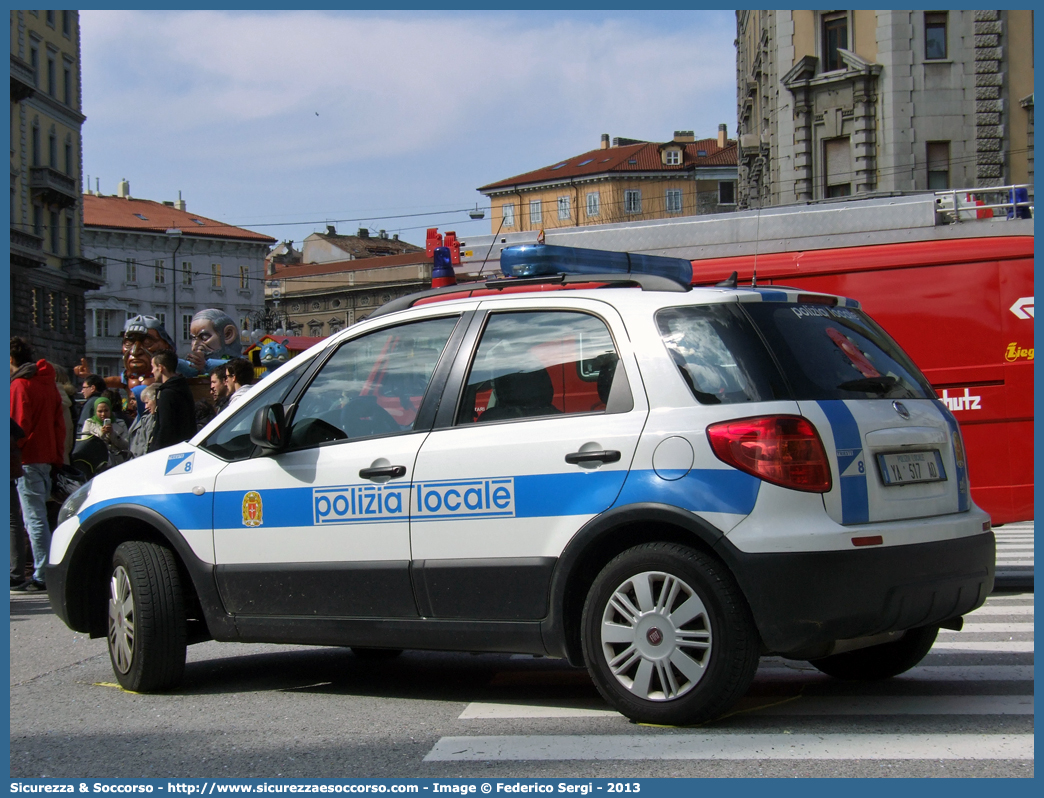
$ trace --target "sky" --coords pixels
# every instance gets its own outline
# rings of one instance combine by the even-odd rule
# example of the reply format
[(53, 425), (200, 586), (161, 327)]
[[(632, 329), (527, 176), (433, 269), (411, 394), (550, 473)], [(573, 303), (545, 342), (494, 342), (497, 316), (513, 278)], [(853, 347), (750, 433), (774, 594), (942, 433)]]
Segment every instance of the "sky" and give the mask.
[(735, 137), (735, 16), (733, 11), (466, 12), (174, 11), (81, 11), (84, 175), (105, 194), (116, 194), (118, 181), (128, 179), (132, 196), (159, 201), (183, 198), (192, 212), (296, 243), (329, 224), (349, 235), (366, 226), (423, 246), (427, 226), (456, 231), (459, 237), (491, 234), (488, 206), (484, 220), (472, 221), (467, 212), (488, 202), (476, 188), (598, 148), (601, 134), (653, 141), (669, 141), (675, 130), (693, 130), (697, 138), (715, 137), (722, 121)]

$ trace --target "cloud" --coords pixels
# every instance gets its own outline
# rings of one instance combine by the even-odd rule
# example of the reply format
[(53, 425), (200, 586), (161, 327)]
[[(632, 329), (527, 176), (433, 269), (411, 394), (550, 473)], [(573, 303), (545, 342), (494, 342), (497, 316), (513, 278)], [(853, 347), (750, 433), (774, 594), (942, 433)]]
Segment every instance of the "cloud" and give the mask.
[(406, 164), (416, 171), (465, 171), (469, 189), (597, 146), (599, 133), (664, 141), (676, 128), (697, 129), (697, 135), (715, 135), (718, 122), (735, 118), (734, 16), (730, 13), (674, 12), (655, 25), (641, 15), (524, 13), (188, 12), (83, 11), (81, 15), (87, 159), (121, 157), (126, 164), (163, 161), (183, 178), (198, 169), (256, 186), (259, 178), (288, 189), (294, 179), (319, 174), (356, 174), (369, 180), (377, 163), (394, 173)]

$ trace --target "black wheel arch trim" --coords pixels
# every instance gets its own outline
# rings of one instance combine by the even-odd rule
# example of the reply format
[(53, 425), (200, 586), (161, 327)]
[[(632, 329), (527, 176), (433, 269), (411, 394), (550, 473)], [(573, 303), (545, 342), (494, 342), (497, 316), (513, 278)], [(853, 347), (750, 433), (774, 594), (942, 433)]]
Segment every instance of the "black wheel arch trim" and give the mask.
[(88, 588), (81, 575), (70, 574), (69, 567), (75, 559), (89, 568), (89, 553), (81, 547), (90, 545), (91, 535), (103, 525), (118, 519), (133, 519), (147, 524), (156, 530), (158, 534), (175, 552), (191, 582), (210, 633), (217, 640), (234, 640), (239, 638), (233, 617), (227, 613), (218, 593), (215, 577), (215, 566), (200, 559), (177, 528), (165, 516), (150, 508), (137, 504), (125, 503), (108, 506), (91, 515), (75, 532), (60, 564), (48, 566), (49, 588), (53, 582), (56, 590), (50, 591), (52, 608), (69, 627), (80, 632), (90, 632), (88, 605), (85, 593)]
[(724, 533), (713, 525), (689, 511), (667, 504), (649, 502), (613, 507), (588, 521), (570, 540), (559, 557), (551, 579), (548, 616), (541, 622), (541, 631), (546, 649), (551, 656), (567, 658), (573, 665), (583, 665), (583, 656), (579, 646), (578, 619), (569, 620), (567, 607), (570, 597), (570, 586), (592, 548), (602, 543), (612, 545), (612, 533), (638, 524), (670, 525), (695, 538), (710, 552), (717, 552), (716, 546), (724, 537)]

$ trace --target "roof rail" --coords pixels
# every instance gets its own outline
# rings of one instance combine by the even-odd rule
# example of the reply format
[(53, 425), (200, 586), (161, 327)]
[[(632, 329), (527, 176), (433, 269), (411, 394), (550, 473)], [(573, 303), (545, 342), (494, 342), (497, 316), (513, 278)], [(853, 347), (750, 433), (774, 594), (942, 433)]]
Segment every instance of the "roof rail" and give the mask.
[(582, 288), (639, 288), (643, 291), (654, 291), (683, 293), (691, 290), (691, 286), (683, 286), (671, 279), (655, 275), (631, 273), (627, 274), (610, 273), (606, 274), (555, 274), (521, 278), (496, 278), (478, 282), (460, 284), (425, 290), (395, 299), (381, 306), (366, 318), (373, 318), (410, 308), (422, 300), (450, 295), (465, 298), (475, 296), (490, 296), (508, 289), (531, 286), (554, 286)]

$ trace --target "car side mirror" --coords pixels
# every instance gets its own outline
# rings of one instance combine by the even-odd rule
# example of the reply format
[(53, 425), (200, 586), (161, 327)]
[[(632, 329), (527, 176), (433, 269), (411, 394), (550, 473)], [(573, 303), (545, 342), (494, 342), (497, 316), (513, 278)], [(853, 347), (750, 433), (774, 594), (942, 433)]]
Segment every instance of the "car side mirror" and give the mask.
[(283, 406), (278, 403), (259, 408), (256, 412), (253, 419), (250, 432), (250, 441), (268, 452), (274, 452), (283, 449), (286, 443), (286, 427)]

